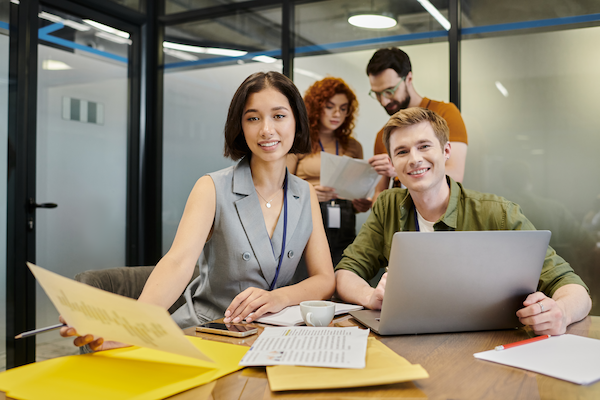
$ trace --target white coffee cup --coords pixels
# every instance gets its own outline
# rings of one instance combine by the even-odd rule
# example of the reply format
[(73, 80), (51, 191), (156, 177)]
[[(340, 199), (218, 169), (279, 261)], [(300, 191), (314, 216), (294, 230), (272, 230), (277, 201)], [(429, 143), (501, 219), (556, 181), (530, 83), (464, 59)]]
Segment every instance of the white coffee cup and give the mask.
[(333, 319), (335, 312), (335, 303), (327, 301), (305, 301), (300, 303), (300, 306), (302, 317), (305, 323), (310, 326), (321, 327), (327, 327)]

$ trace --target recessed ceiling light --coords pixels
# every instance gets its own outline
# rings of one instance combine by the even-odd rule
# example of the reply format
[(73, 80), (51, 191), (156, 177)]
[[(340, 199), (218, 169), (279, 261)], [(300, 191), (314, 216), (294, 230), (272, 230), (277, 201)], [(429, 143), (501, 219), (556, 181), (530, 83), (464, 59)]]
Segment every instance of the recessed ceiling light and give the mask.
[(385, 15), (377, 14), (360, 14), (349, 17), (348, 21), (351, 25), (363, 28), (374, 29), (384, 29), (393, 27), (397, 25), (397, 21), (393, 18), (389, 16)]

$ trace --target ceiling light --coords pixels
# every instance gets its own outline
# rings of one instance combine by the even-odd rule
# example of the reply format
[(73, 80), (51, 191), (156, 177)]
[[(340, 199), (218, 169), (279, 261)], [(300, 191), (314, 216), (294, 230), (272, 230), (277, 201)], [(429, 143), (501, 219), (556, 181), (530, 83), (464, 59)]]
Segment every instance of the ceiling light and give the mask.
[(47, 70), (68, 70), (73, 68), (69, 66), (69, 65), (61, 61), (51, 60), (43, 60), (42, 63), (42, 69)]
[(263, 56), (257, 56), (252, 58), (252, 60), (265, 63), (274, 63), (278, 61), (277, 59), (269, 56), (267, 56), (261, 55)]
[(393, 18), (387, 15), (383, 14), (357, 14), (349, 17), (348, 21), (351, 25), (356, 26), (361, 28), (376, 29), (384, 29), (393, 27), (397, 25), (397, 21)]
[(325, 78), (324, 76), (318, 74), (311, 71), (299, 68), (294, 68), (294, 72), (295, 74), (299, 74), (312, 78), (316, 80), (321, 80)]
[(495, 84), (497, 88), (501, 93), (504, 97), (508, 97), (509, 95), (508, 90), (503, 86), (501, 82), (497, 81), (496, 80)]
[(95, 36), (108, 40), (115, 43), (124, 44), (130, 44), (132, 43), (131, 39), (126, 38), (122, 37), (106, 32), (97, 32), (96, 31)]
[(450, 30), (451, 26), (450, 22), (440, 13), (438, 9), (434, 6), (427, 0), (417, 0), (430, 14), (430, 15), (434, 18), (443, 26), (446, 31)]
[(46, 12), (41, 11), (38, 15), (39, 18), (47, 20), (51, 22), (57, 23), (61, 23), (66, 26), (68, 26), (76, 30), (81, 31), (87, 31), (91, 29), (90, 27), (71, 20), (65, 19), (56, 15)]
[(181, 51), (195, 53), (204, 54), (219, 55), (233, 57), (238, 57), (247, 54), (247, 52), (238, 50), (219, 48), (211, 48), (196, 46), (186, 45), (164, 41), (163, 44), (163, 48), (166, 48)]
[(186, 52), (181, 51), (168, 48), (163, 48), (163, 52), (168, 55), (187, 61), (197, 61), (198, 57), (195, 56)]
[(86, 19), (85, 18), (84, 22), (88, 24), (97, 29), (116, 35), (125, 38), (129, 38), (130, 34), (128, 33), (111, 27), (97, 22), (92, 20)]

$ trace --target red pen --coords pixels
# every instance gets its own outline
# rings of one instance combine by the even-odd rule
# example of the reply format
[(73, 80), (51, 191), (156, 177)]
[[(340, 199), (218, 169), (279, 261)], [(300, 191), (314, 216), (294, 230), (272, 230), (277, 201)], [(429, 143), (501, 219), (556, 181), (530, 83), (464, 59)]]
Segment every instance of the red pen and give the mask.
[(522, 345), (535, 342), (546, 339), (551, 337), (551, 335), (542, 335), (544, 336), (540, 336), (520, 341), (504, 345), (500, 345), (495, 347), (495, 350), (502, 350)]

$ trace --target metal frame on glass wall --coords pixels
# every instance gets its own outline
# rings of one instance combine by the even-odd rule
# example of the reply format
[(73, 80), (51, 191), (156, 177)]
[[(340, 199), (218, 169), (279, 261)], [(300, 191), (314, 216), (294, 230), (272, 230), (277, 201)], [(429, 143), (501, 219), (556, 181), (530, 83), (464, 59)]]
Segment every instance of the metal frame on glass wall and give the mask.
[(84, 16), (131, 33), (132, 43), (129, 61), (129, 106), (127, 166), (127, 187), (126, 258), (126, 265), (152, 265), (160, 258), (162, 191), (162, 84), (160, 71), (162, 35), (157, 13), (161, 13), (163, 1), (148, 0), (148, 14), (143, 14), (111, 2), (100, 0), (30, 0), (11, 5), (10, 28), (9, 97), (8, 139), (9, 143), (9, 172), (7, 192), (7, 299), (6, 335), (7, 369), (35, 361), (35, 338), (14, 340), (16, 333), (35, 328), (35, 282), (25, 265), (26, 260), (35, 262), (35, 206), (30, 206), (30, 199), (35, 203), (37, 72), (38, 14), (41, 5), (46, 5), (73, 15)]

